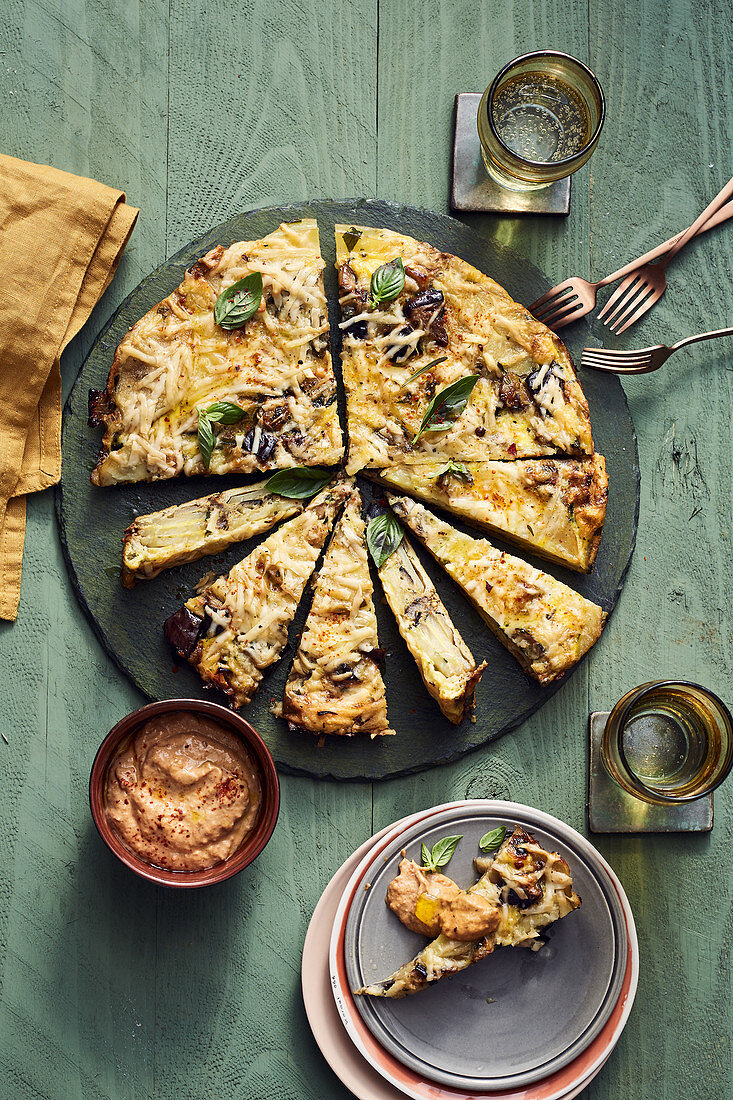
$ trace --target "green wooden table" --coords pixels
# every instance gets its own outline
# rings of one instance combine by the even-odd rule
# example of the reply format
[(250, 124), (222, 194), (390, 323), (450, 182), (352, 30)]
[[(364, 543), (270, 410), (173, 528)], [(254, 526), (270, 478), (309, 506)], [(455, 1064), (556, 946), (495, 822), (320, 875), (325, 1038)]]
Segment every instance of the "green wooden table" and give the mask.
[[(100, 649), (71, 592), (61, 557), (50, 492), (31, 498), (20, 614), (16, 624), (0, 626), (2, 689), (0, 916), (0, 1091), (3, 1097), (300, 1100), (348, 1095), (321, 1058), (307, 1028), (299, 988), (300, 953), (307, 922), (323, 886), (346, 855), (374, 830), (410, 811), (452, 798), (490, 796), (532, 803), (584, 831), (588, 710), (603, 709), (636, 682), (662, 675), (699, 679), (731, 701), (731, 349), (722, 342), (698, 346), (653, 375), (625, 384), (639, 437), (643, 481), (639, 537), (625, 592), (597, 651), (539, 714), (509, 736), (451, 766), (372, 786), (282, 778), (282, 812), (274, 838), (257, 864), (223, 887), (187, 895), (147, 887), (115, 862), (94, 833), (85, 793), (92, 759), (104, 732), (142, 701)], [(241, 209), (312, 197), (376, 196), (447, 210), (453, 96), (460, 90), (481, 90), (505, 60), (544, 45), (573, 52), (596, 69), (608, 97), (608, 121), (593, 162), (575, 177), (569, 220), (474, 217), (470, 224), (525, 253), (554, 280), (575, 272), (597, 278), (690, 222), (732, 173), (730, 0), (455, 0), (428, 6), (390, 0), (258, 0), (238, 6), (219, 0), (7, 0), (0, 30), (0, 131), (3, 151), (118, 185), (143, 212), (113, 285), (62, 363), (67, 391), (102, 322), (146, 273), (189, 240)], [(626, 1032), (587, 1097), (717, 1100), (732, 1093), (730, 906), (733, 784), (716, 795), (714, 832), (706, 836), (598, 839), (625, 886), (637, 918), (641, 955), (640, 989)], [(632, 334), (638, 347), (731, 323), (731, 230), (721, 229), (690, 248), (673, 267), (668, 295)]]

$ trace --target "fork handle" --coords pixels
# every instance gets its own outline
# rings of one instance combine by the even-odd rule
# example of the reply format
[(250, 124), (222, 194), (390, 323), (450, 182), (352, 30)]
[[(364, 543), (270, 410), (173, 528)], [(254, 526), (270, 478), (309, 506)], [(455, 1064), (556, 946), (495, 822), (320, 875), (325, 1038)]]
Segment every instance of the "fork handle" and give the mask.
[[(666, 241), (602, 280), (596, 284), (599, 288), (610, 284), (665, 254), (679, 239), (682, 234), (677, 234)], [(698, 230), (696, 235), (700, 235), (727, 220), (733, 216), (733, 201), (729, 201), (712, 215), (708, 219)]]
[(728, 182), (682, 236), (675, 243), (660, 263), (659, 267), (664, 268), (690, 239), (694, 236), (699, 228), (707, 221), (708, 217), (733, 196), (733, 177)]
[(691, 344), (713, 338), (729, 335), (733, 335), (733, 326), (721, 329), (694, 335), (681, 340), (670, 346), (670, 353)]

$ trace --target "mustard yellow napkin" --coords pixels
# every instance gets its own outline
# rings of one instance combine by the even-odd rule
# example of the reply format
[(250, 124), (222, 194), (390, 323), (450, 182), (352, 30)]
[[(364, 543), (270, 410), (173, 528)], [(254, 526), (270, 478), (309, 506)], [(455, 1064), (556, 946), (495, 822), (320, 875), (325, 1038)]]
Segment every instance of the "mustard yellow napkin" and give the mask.
[(111, 280), (139, 212), (125, 203), (125, 194), (96, 181), (0, 155), (0, 489), (0, 619), (15, 619), (18, 609), (25, 528), (25, 495), (58, 483), (61, 471), (61, 382), (59, 360), (62, 351), (81, 328)]

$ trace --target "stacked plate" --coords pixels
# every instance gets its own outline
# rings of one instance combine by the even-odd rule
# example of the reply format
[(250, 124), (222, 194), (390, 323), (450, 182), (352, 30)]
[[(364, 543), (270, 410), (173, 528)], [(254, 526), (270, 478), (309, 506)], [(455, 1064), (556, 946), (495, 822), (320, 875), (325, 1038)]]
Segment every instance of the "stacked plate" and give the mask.
[[(446, 804), (411, 815), (379, 832), (350, 856), (332, 878), (313, 913), (304, 945), (302, 964), (303, 997), (310, 1026), (323, 1055), (338, 1077), (361, 1100), (395, 1100), (404, 1095), (419, 1100), (567, 1100), (578, 1095), (599, 1072), (618, 1040), (630, 1012), (638, 981), (638, 947), (633, 916), (623, 888), (609, 865), (585, 838), (556, 818), (523, 805), (503, 801), (473, 800)], [(420, 951), (426, 941), (405, 928), (387, 908), (384, 901), (388, 883), (397, 873), (403, 849), (419, 862), (422, 842), (429, 848), (444, 835), (463, 835), (446, 873), (464, 887), (476, 880), (473, 862), (481, 836), (500, 825), (526, 827), (544, 848), (558, 851), (568, 863), (583, 905), (547, 931), (541, 951), (501, 948), (484, 961), (413, 996), (398, 1000), (353, 996), (351, 990), (384, 978)]]

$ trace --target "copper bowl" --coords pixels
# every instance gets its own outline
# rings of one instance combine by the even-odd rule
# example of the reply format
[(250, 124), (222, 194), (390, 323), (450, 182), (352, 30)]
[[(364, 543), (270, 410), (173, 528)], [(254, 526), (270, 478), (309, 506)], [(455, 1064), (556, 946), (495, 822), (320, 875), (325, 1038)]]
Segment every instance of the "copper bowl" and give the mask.
[[(174, 887), (201, 887), (224, 881), (244, 869), (261, 853), (273, 833), (278, 815), (280, 798), (278, 778), (273, 759), (264, 741), (251, 725), (237, 714), (216, 703), (195, 699), (175, 699), (151, 703), (131, 713), (117, 723), (103, 741), (97, 753), (91, 770), (89, 790), (91, 813), (98, 832), (110, 850), (129, 868), (143, 878), (156, 884)], [(127, 847), (113, 830), (107, 817), (104, 802), (107, 771), (123, 740), (131, 736), (150, 718), (163, 714), (183, 711), (195, 712), (219, 723), (240, 739), (248, 750), (260, 772), (262, 791), (262, 805), (254, 827), (233, 855), (209, 868), (193, 871), (172, 871), (146, 862)]]

